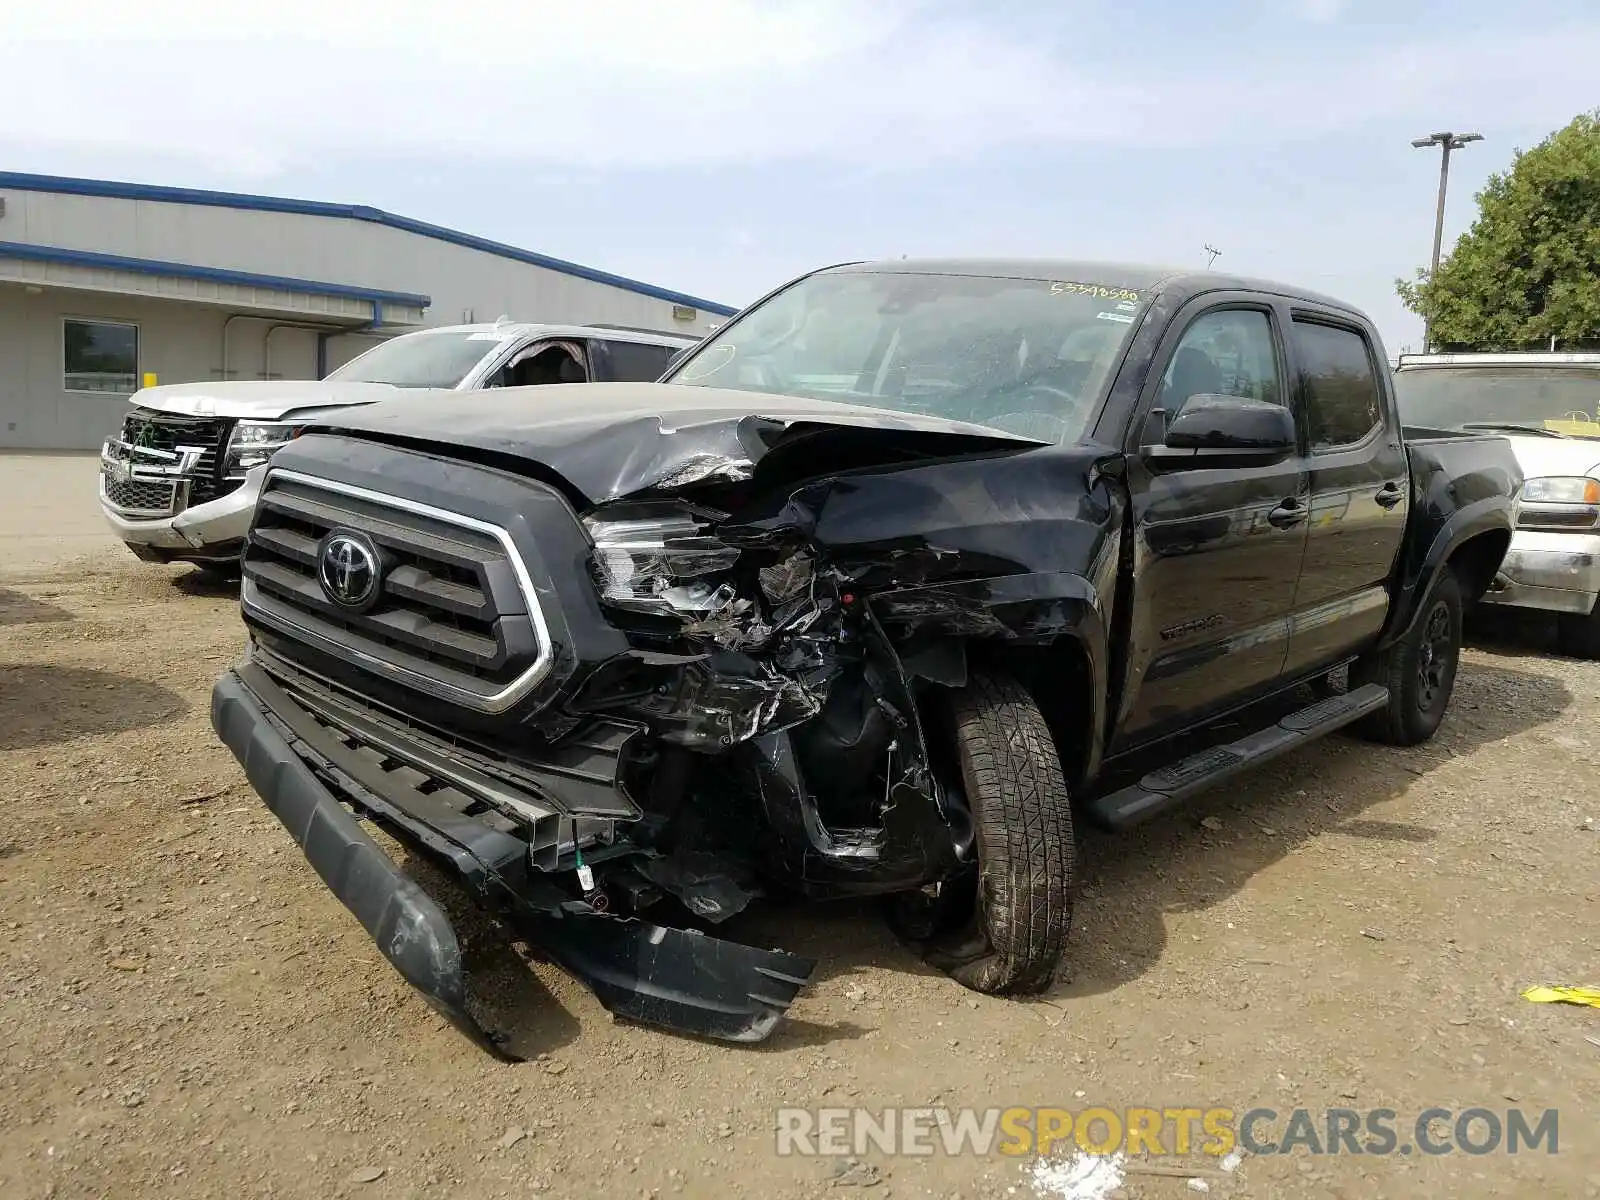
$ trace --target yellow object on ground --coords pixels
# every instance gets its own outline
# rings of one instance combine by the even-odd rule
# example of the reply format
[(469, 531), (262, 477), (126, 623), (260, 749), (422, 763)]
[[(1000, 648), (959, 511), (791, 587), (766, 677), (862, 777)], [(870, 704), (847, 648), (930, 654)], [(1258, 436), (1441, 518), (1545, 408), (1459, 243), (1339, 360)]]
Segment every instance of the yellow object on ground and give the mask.
[(1538, 1003), (1566, 1003), (1589, 1006), (1600, 1009), (1600, 988), (1567, 986), (1534, 986), (1525, 990), (1522, 994), (1523, 999)]

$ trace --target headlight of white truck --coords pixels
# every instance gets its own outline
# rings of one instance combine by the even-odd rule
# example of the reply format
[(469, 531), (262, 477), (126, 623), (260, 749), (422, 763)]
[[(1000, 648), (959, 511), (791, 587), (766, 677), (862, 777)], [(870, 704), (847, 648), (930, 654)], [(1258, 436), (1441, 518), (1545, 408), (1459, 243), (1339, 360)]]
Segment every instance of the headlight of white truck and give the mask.
[(1537, 477), (1526, 480), (1520, 493), (1517, 523), (1519, 528), (1552, 530), (1571, 529), (1590, 529), (1600, 522), (1600, 478), (1566, 476), (1562, 477)]
[(225, 458), (224, 475), (230, 477), (241, 475), (252, 468), (264, 464), (272, 454), (300, 434), (305, 426), (288, 422), (242, 420), (237, 423), (229, 440)]
[(1588, 477), (1538, 477), (1524, 481), (1522, 499), (1528, 503), (1600, 504), (1600, 480)]

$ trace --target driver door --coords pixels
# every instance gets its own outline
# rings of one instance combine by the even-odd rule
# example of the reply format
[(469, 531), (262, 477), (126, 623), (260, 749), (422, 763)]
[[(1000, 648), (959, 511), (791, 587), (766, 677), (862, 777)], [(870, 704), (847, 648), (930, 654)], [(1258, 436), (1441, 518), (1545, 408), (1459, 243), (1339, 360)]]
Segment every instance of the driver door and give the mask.
[[(1122, 697), (1110, 750), (1113, 754), (1192, 726), (1193, 722), (1270, 691), (1285, 669), (1292, 608), (1307, 537), (1308, 477), (1303, 452), (1298, 448), (1275, 461), (1216, 466), (1202, 458), (1173, 460), (1148, 451), (1128, 455), (1128, 480), (1134, 529), (1132, 617)], [(1279, 312), (1260, 299), (1221, 305), (1207, 299), (1179, 317), (1164, 342), (1135, 427), (1165, 430), (1163, 418), (1146, 419), (1158, 407), (1169, 422), (1194, 395), (1236, 396), (1283, 405), (1291, 404)]]

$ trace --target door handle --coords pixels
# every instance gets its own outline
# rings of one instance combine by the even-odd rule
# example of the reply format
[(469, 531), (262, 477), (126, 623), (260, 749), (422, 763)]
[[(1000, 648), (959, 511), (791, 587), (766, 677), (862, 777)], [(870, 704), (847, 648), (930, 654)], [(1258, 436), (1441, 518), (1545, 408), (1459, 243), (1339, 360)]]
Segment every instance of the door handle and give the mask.
[(1393, 481), (1389, 481), (1384, 484), (1375, 495), (1375, 500), (1382, 508), (1391, 509), (1400, 503), (1404, 493), (1400, 483)]
[(1288, 529), (1305, 520), (1307, 516), (1307, 510), (1303, 502), (1297, 498), (1290, 498), (1283, 501), (1269, 512), (1267, 520), (1274, 526), (1281, 529)]

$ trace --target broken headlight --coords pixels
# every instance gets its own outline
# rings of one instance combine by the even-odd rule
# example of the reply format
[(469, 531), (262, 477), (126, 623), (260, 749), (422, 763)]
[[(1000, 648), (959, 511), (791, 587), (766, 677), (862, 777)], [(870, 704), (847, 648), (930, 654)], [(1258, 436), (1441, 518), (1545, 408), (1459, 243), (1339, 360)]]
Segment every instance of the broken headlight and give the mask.
[(739, 549), (725, 545), (711, 533), (709, 523), (698, 514), (680, 508), (654, 511), (597, 512), (583, 519), (594, 545), (590, 565), (603, 602), (614, 607), (652, 614), (702, 618), (723, 612), (736, 603), (737, 597), (731, 582), (714, 583), (708, 578), (731, 569), (739, 557)]

